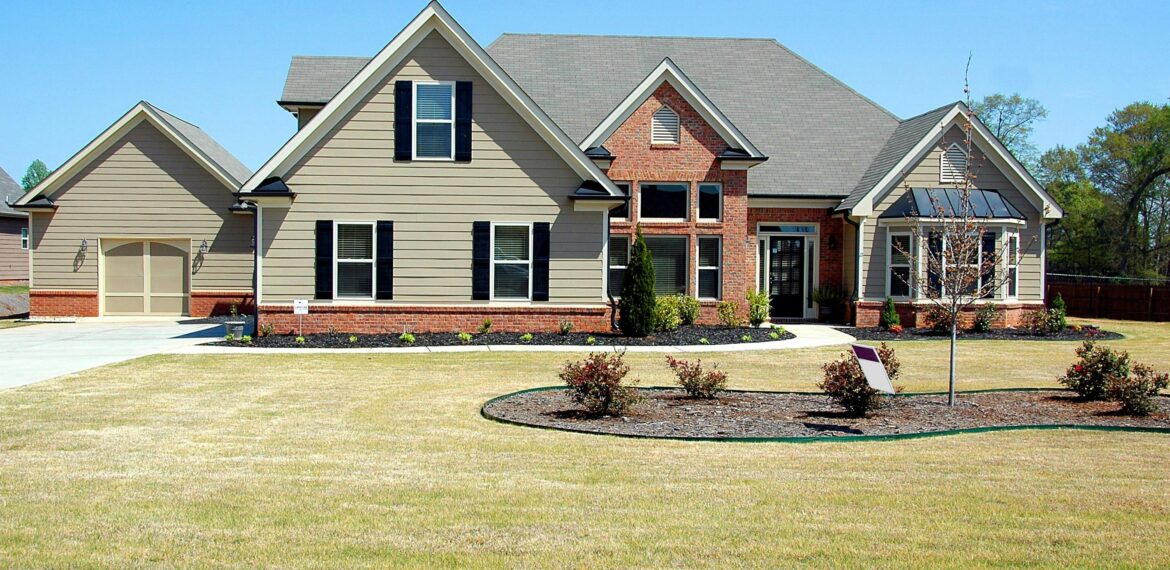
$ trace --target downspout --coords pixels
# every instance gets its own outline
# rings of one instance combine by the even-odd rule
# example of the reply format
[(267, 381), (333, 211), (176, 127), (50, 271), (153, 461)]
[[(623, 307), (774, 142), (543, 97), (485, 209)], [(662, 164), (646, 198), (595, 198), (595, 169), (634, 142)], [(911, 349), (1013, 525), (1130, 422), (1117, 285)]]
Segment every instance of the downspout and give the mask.
[(609, 210), (603, 213), (604, 227), (604, 246), (603, 250), (607, 253), (603, 263), (605, 279), (602, 281), (606, 284), (605, 289), (605, 294), (609, 300), (610, 308), (611, 331), (617, 331), (617, 302), (611, 292), (611, 288), (608, 281), (609, 277), (609, 262), (608, 257), (610, 253), (609, 249), (611, 231), (610, 227)]
[(862, 226), (860, 222), (854, 222), (848, 214), (843, 214), (844, 221), (855, 228), (855, 279), (853, 291), (851, 295), (851, 299), (854, 307), (853, 316), (854, 325), (857, 321), (857, 305), (860, 298), (860, 290), (862, 286)]

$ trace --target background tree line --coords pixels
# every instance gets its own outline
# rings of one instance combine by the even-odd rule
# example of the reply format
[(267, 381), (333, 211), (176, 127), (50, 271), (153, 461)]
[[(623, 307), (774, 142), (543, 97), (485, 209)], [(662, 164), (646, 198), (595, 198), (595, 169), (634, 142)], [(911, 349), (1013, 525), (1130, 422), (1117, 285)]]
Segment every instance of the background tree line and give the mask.
[(1037, 100), (1014, 95), (991, 94), (972, 106), (975, 113), (1030, 170), (1065, 211), (1065, 217), (1047, 228), (1048, 267), (1050, 272), (1110, 276), (1156, 278), (1170, 278), (1170, 105), (1138, 102), (1117, 110), (1092, 132), (1087, 141), (1075, 147), (1056, 146), (1040, 154), (1030, 138), (1035, 123), (1047, 117), (1047, 112)]

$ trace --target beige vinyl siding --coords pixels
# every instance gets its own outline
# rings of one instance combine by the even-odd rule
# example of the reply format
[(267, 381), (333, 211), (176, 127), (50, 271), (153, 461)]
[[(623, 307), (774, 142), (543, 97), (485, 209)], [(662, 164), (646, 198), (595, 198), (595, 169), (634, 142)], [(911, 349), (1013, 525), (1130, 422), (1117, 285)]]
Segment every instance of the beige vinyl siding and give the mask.
[[(251, 248), (252, 216), (231, 214), (228, 209), (236, 201), (229, 190), (149, 122), (143, 120), (52, 195), (58, 206), (56, 211), (33, 213), (34, 286), (38, 289), (98, 290), (98, 238), (164, 238), (191, 239), (192, 290), (251, 290), (253, 258)], [(209, 251), (200, 258), (197, 251), (202, 241), (207, 240)], [(87, 252), (80, 252), (82, 239), (88, 242)]]
[(28, 281), (28, 251), (21, 248), (21, 228), (27, 228), (27, 218), (11, 217), (0, 217), (0, 281)]
[[(963, 132), (957, 127), (952, 127), (926, 156), (910, 169), (905, 179), (875, 204), (873, 214), (865, 223), (863, 274), (865, 299), (878, 300), (885, 298), (887, 228), (879, 227), (878, 217), (904, 193), (906, 188), (919, 187), (956, 187), (956, 184), (943, 184), (939, 182), (941, 153), (953, 142), (963, 143)], [(1021, 254), (1018, 301), (1033, 302), (1043, 301), (1042, 280), (1042, 262), (1040, 238), (1042, 223), (1039, 210), (1010, 182), (996, 166), (983, 156), (979, 148), (974, 148), (970, 166), (976, 175), (976, 187), (980, 189), (996, 190), (1027, 217), (1027, 226), (1019, 228)]]
[[(427, 304), (472, 304), (472, 222), (551, 222), (550, 304), (601, 304), (603, 289), (603, 215), (599, 212), (574, 212), (569, 196), (582, 180), (440, 35), (432, 33), (283, 178), (298, 195), (289, 210), (266, 206), (262, 213), (264, 250), (262, 303), (284, 303), (314, 296), (314, 228), (316, 220), (351, 221), (394, 220), (394, 303)], [(473, 81), (472, 161), (468, 163), (425, 161), (394, 163), (394, 83), (398, 80)]]

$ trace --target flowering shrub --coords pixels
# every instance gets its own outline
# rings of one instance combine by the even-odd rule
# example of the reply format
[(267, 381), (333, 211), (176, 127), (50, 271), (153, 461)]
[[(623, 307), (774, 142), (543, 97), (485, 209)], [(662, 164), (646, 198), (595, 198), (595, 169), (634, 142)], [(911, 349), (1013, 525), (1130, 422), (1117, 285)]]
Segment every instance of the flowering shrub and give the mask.
[(727, 379), (726, 374), (715, 366), (710, 370), (704, 371), (701, 364), (701, 359), (692, 364), (685, 360), (678, 360), (667, 354), (666, 359), (668, 365), (674, 372), (677, 382), (689, 396), (699, 398), (712, 399), (717, 397), (718, 393), (725, 389)]
[[(830, 362), (823, 365), (824, 377), (819, 386), (833, 401), (844, 408), (850, 415), (861, 416), (881, 406), (885, 399), (881, 393), (868, 385), (856, 356), (851, 352), (843, 352), (841, 360)], [(900, 372), (900, 363), (893, 349), (882, 343), (877, 351), (891, 380), (895, 382)]]
[(950, 333), (953, 318), (949, 310), (945, 307), (935, 304), (931, 304), (927, 311), (927, 320), (931, 329), (936, 332), (944, 333)]
[(891, 325), (888, 331), (896, 335), (900, 335), (905, 329), (900, 325)]
[(588, 412), (594, 415), (620, 415), (637, 402), (638, 397), (632, 385), (636, 382), (622, 383), (630, 368), (623, 362), (624, 352), (603, 353), (605, 352), (589, 353), (586, 359), (575, 362), (566, 362), (558, 376), (569, 386), (573, 401), (584, 406)]
[(1108, 379), (1106, 389), (1109, 399), (1121, 402), (1121, 411), (1128, 414), (1144, 416), (1158, 410), (1156, 399), (1160, 391), (1170, 386), (1170, 375), (1157, 372), (1147, 365), (1139, 363), (1134, 363), (1128, 376), (1113, 376)]
[(1110, 378), (1126, 378), (1130, 372), (1129, 354), (1124, 351), (1116, 351), (1106, 346), (1100, 346), (1088, 339), (1076, 351), (1079, 360), (1066, 371), (1065, 375), (1060, 378), (1059, 382), (1077, 393), (1083, 398), (1091, 400), (1105, 399), (1107, 395), (1107, 387)]

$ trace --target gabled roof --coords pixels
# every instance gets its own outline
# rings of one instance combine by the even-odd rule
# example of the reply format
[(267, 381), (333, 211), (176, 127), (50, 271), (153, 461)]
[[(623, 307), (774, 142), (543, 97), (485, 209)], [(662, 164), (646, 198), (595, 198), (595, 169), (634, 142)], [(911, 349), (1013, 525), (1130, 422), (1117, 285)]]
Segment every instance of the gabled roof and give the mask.
[(15, 203), (24, 193), (23, 188), (14, 180), (9, 176), (7, 172), (0, 168), (0, 217), (27, 217), (28, 213), (17, 211), (11, 208), (11, 204)]
[(149, 122), (183, 150), (230, 190), (236, 189), (249, 175), (251, 171), (209, 136), (196, 126), (158, 108), (145, 101), (141, 101), (19, 200), (16, 205), (24, 206), (41, 196), (49, 196), (132, 129), (144, 121)]
[(290, 65), (280, 101), (281, 105), (306, 104), (322, 106), (330, 100), (370, 61), (370, 57), (294, 56)]
[(731, 121), (694, 83), (668, 56), (653, 70), (607, 115), (594, 128), (580, 143), (580, 147), (588, 149), (604, 143), (629, 117), (640, 105), (646, 101), (661, 84), (668, 83), (690, 104), (730, 147), (745, 151), (748, 158), (766, 158)]
[(1063, 216), (1063, 210), (1027, 170), (964, 103), (958, 102), (903, 122), (904, 131), (896, 133), (871, 166), (866, 177), (837, 209), (859, 216), (871, 216), (875, 201), (892, 189), (912, 166), (922, 160), (952, 126), (959, 124), (968, 116), (971, 120), (973, 142), (988, 158), (1023, 194), (1044, 219), (1056, 219)]
[(437, 32), (461, 55), (582, 179), (595, 181), (613, 196), (624, 196), (604, 174), (515, 82), (436, 1), (432, 0), (406, 27), (337, 92), (309, 125), (299, 131), (243, 185), (242, 193), (248, 193), (269, 177), (283, 175), (335, 126), (408, 55), (416, 45), (430, 33)]

